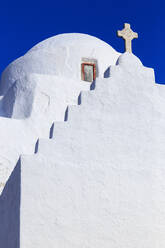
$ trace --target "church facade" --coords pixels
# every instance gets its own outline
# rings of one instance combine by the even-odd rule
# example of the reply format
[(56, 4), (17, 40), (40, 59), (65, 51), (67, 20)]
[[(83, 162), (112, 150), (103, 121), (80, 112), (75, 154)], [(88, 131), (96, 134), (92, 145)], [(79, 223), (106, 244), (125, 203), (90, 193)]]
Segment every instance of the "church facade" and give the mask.
[(145, 67), (137, 57), (131, 53), (130, 43), (133, 38), (137, 38), (137, 34), (130, 30), (130, 26), (125, 25), (125, 29), (118, 34), (126, 39), (126, 52), (122, 54), (118, 53), (110, 46), (97, 38), (81, 34), (66, 34), (53, 37), (38, 44), (22, 57), (10, 64), (3, 73), (0, 85), (0, 127), (3, 132), (0, 142), (0, 185), (1, 189), (0, 202), (0, 243), (5, 248), (47, 247), (74, 248), (80, 247), (97, 248), (103, 247), (122, 248), (154, 247), (164, 248), (165, 212), (164, 152), (165, 142), (165, 89), (163, 85), (156, 84), (153, 69)]

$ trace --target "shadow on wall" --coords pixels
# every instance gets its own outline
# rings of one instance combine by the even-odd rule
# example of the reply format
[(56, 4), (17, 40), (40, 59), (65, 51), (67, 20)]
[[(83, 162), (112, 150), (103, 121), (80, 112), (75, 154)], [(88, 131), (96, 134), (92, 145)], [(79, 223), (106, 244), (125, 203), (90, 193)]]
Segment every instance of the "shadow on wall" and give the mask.
[(5, 187), (0, 197), (0, 247), (5, 248), (19, 248), (20, 246), (20, 198), (21, 174), (20, 176), (21, 169), (20, 164), (20, 160), (19, 160), (8, 181), (7, 182)]
[(104, 73), (104, 78), (109, 78), (110, 76), (110, 67), (108, 67), (106, 71)]
[(7, 117), (4, 111), (2, 106), (3, 104), (3, 99), (4, 98), (0, 99), (0, 117)]
[(0, 116), (17, 119), (24, 119), (30, 117), (34, 100), (34, 96), (36, 87), (36, 81), (32, 80), (30, 76), (26, 75), (26, 76), (20, 79), (16, 80), (14, 84), (10, 87), (6, 93), (0, 101)]

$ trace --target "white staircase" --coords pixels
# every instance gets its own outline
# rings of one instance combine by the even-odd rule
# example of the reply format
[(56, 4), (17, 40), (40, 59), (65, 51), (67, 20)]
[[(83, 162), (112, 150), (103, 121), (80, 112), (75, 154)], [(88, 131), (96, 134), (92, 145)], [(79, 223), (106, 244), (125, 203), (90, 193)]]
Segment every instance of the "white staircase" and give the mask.
[(164, 101), (160, 96), (154, 81), (153, 71), (144, 67), (136, 57), (125, 53), (120, 58), (117, 66), (111, 68), (111, 78), (101, 80), (97, 82), (95, 90), (81, 93), (81, 106), (68, 106), (68, 117), (66, 122), (54, 122), (53, 139), (39, 139), (38, 151), (34, 156), (21, 156), (21, 206), (20, 217), (21, 221), (20, 232), (21, 248), (28, 247), (47, 247), (51, 248), (56, 247), (64, 248), (75, 247), (133, 248), (142, 247), (153, 248), (157, 247), (164, 248), (165, 240), (164, 236), (165, 224), (165, 203), (164, 199), (165, 185), (163, 178), (165, 173), (164, 168), (165, 154), (161, 151), (165, 146), (165, 139), (160, 137), (165, 133), (164, 108), (158, 108)]
[[(117, 66), (111, 67), (110, 72), (111, 77), (96, 82), (95, 90), (81, 93), (79, 100), (80, 105), (67, 107), (66, 122), (54, 122), (50, 131), (50, 139), (39, 139), (36, 153), (32, 155), (23, 155), (15, 170), (16, 176), (7, 186), (15, 192), (20, 193), (20, 198), (14, 193), (15, 198), (11, 201), (16, 208), (20, 200), (20, 225), (16, 228), (18, 232), (20, 228), (20, 248), (46, 248), (58, 247), (63, 248), (79, 247), (98, 248), (102, 247), (107, 248), (135, 248), (139, 247), (146, 248), (164, 248), (165, 242), (164, 232), (165, 228), (165, 184), (164, 180), (165, 174), (164, 166), (165, 156), (164, 150), (165, 144), (165, 101), (159, 91), (159, 85), (155, 84), (153, 70), (143, 67), (140, 61), (135, 56), (128, 54), (123, 54), (120, 58)], [(18, 238), (15, 242), (11, 237), (9, 245), (4, 242), (7, 238), (2, 241), (5, 248), (18, 247)], [(16, 238), (9, 225), (4, 233)], [(12, 228), (17, 219), (12, 214)]]

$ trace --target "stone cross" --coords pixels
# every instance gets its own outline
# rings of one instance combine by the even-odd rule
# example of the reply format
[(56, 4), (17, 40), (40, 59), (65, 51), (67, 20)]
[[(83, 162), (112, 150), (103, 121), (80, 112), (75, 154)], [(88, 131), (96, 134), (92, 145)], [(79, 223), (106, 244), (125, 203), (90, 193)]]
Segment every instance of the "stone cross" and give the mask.
[(122, 37), (125, 41), (125, 51), (131, 53), (132, 53), (132, 41), (134, 38), (138, 38), (138, 34), (132, 31), (130, 27), (130, 24), (126, 23), (124, 25), (124, 29), (120, 31), (117, 32), (118, 37)]

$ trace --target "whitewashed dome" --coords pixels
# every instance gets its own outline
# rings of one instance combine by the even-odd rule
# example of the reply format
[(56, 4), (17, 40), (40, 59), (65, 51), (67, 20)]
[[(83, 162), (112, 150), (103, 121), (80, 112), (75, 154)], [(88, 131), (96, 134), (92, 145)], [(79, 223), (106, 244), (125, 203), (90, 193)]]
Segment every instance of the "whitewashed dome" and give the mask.
[(64, 77), (72, 79), (81, 79), (81, 62), (82, 58), (89, 58), (96, 59), (98, 63), (98, 69), (99, 77), (103, 77), (104, 73), (109, 66), (115, 64), (120, 54), (113, 49), (110, 45), (99, 39), (95, 37), (85, 34), (72, 33), (70, 34), (62, 34), (52, 37), (41, 42), (28, 51), (25, 55), (19, 58), (13, 62), (6, 68), (2, 74), (0, 85), (0, 95), (4, 95), (14, 82), (18, 79), (32, 73), (43, 74), (55, 75)]

